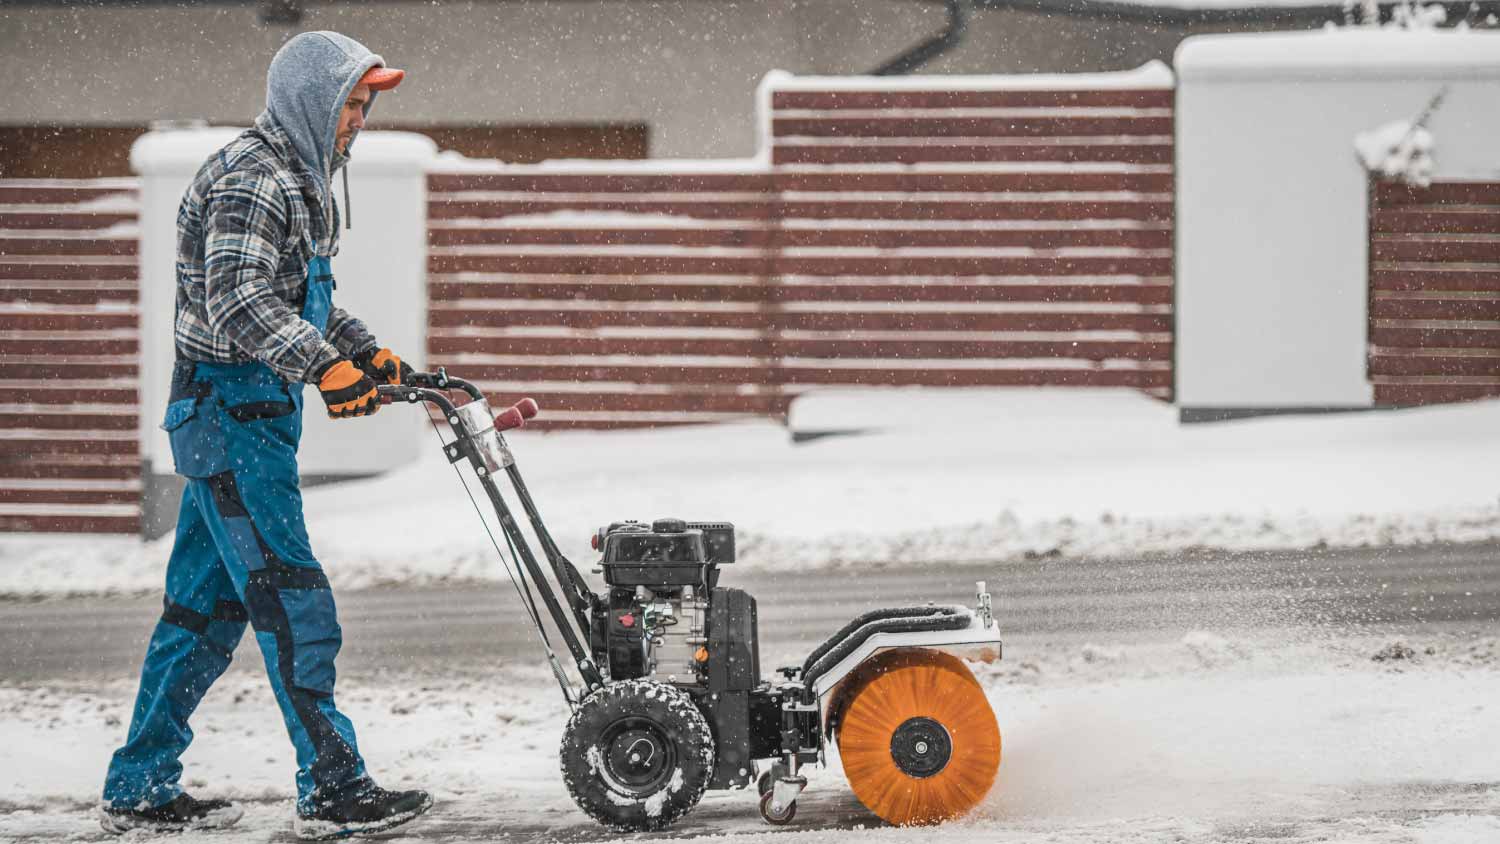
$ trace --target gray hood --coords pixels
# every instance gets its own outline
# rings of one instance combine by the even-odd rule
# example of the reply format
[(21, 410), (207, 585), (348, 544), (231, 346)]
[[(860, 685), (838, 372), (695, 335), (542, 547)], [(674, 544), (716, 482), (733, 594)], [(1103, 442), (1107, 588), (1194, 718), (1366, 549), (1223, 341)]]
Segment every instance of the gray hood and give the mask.
[[(371, 68), (385, 65), (383, 58), (352, 39), (330, 30), (298, 34), (285, 43), (272, 60), (267, 76), (267, 110), (288, 137), (295, 151), (316, 183), (322, 201), (326, 207), (330, 197), (329, 180), (333, 171), (345, 158), (335, 153), (336, 133), (340, 110), (361, 77)], [(368, 116), (377, 92), (372, 91), (370, 101), (363, 109)], [(353, 138), (345, 152), (352, 148)]]

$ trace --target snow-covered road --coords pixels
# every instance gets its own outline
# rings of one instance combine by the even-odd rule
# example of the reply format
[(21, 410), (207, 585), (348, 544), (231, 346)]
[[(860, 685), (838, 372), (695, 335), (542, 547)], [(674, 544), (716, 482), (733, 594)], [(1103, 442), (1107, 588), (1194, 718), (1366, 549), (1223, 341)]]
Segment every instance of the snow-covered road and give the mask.
[[(1005, 754), (996, 788), (972, 818), (934, 830), (881, 829), (851, 798), (835, 762), (818, 775), (793, 827), (773, 833), (759, 824), (751, 794), (713, 794), (673, 835), (793, 836), (781, 841), (848, 841), (856, 834), (888, 842), (938, 844), (1003, 841), (1100, 842), (1482, 842), (1500, 840), (1500, 641), (1440, 636), (1409, 639), (1414, 658), (1375, 661), (1393, 642), (1379, 637), (1232, 637), (1201, 629), (1172, 639), (1116, 646), (1105, 643), (1035, 649), (980, 672), (1005, 735)], [(512, 668), (443, 678), (393, 675), (342, 685), (341, 702), (358, 724), (371, 769), (389, 785), (421, 784), (438, 792), (438, 808), (406, 836), (420, 841), (597, 840), (612, 838), (571, 807), (556, 769), (555, 750), (565, 712), (541, 670)], [(87, 812), (108, 752), (120, 736), (129, 687), (122, 682), (92, 687), (0, 688), (0, 740), (9, 763), (0, 771), (0, 838), (15, 841), (103, 839)], [(231, 840), (290, 840), (290, 753), (263, 681), (238, 676), (215, 690), (197, 717), (198, 739), (187, 758), (189, 787), (249, 800), (249, 813)]]
[[(1199, 555), (1124, 561), (1037, 559), (994, 566), (989, 576), (1008, 641), (1005, 661), (979, 670), (1006, 737), (1004, 759), (994, 792), (973, 818), (932, 831), (885, 829), (851, 797), (836, 761), (816, 775), (792, 828), (773, 831), (761, 824), (749, 793), (714, 794), (670, 834), (674, 837), (791, 835), (782, 844), (840, 842), (867, 835), (896, 844), (968, 844), (980, 842), (1350, 842), (1454, 844), (1500, 839), (1500, 629), (1500, 572), (1492, 545), (1310, 553)], [(514, 624), (493, 622), (514, 596), (493, 589), (347, 592), (344, 603), (349, 655), (340, 683), (340, 701), (356, 721), (372, 770), (388, 784), (435, 788), (439, 807), (403, 837), (432, 841), (593, 841), (613, 838), (572, 807), (555, 766), (564, 713), (555, 688)], [(31, 654), (57, 650), (56, 640), (32, 633), (69, 618), (133, 655), (111, 675), (80, 651), (28, 663), (11, 656), (0, 691), (0, 841), (103, 840), (88, 814), (107, 755), (123, 734), (134, 663), (155, 611), (149, 599), (115, 602), (130, 622), (85, 626), (110, 614), (105, 598), (0, 605), (0, 625)], [(242, 650), (236, 668), (209, 697), (196, 719), (198, 738), (187, 760), (189, 787), (246, 800), (248, 815), (234, 835), (185, 840), (290, 841), (291, 754), (253, 652)], [(961, 601), (981, 568), (948, 566), (907, 573), (823, 571), (804, 579), (774, 572), (725, 574), (761, 599), (766, 671), (866, 606), (921, 597)], [(828, 599), (842, 580), (847, 598)]]

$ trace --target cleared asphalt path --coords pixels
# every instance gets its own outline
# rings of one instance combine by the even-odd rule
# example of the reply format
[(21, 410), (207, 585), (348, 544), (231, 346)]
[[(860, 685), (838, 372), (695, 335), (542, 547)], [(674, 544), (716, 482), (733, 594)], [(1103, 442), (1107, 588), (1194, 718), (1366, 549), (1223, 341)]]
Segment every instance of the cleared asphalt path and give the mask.
[[(795, 661), (854, 615), (875, 607), (931, 601), (972, 604), (975, 580), (988, 581), (1007, 643), (1118, 640), (1201, 630), (1321, 626), (1344, 633), (1360, 631), (1395, 633), (1494, 630), (1500, 619), (1500, 544), (1486, 543), (1394, 549), (1237, 554), (1197, 553), (1138, 560), (1078, 560), (1047, 558), (982, 565), (927, 565), (904, 570), (859, 568), (776, 574), (726, 567), (720, 584), (745, 588), (758, 598), (763, 670)], [(371, 590), (337, 593), (346, 638), (339, 671), (345, 678), (383, 669), (443, 673), (506, 660), (540, 660), (540, 653), (510, 584), (496, 584)], [(30, 601), (0, 600), (0, 679), (15, 683), (134, 679), (150, 630), (160, 612), (160, 597), (111, 597)], [(263, 671), (247, 636), (232, 671)]]

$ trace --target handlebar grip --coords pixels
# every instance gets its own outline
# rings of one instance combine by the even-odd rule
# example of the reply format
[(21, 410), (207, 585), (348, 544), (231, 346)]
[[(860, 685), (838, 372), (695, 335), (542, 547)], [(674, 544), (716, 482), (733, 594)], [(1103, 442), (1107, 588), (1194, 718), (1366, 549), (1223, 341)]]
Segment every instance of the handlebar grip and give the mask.
[(531, 398), (525, 398), (503, 411), (495, 417), (495, 426), (497, 431), (504, 431), (524, 427), (525, 420), (535, 417), (539, 411), (539, 405)]
[(505, 410), (495, 417), (494, 423), (496, 431), (505, 431), (520, 428), (524, 426), (524, 417), (519, 409), (513, 406)]

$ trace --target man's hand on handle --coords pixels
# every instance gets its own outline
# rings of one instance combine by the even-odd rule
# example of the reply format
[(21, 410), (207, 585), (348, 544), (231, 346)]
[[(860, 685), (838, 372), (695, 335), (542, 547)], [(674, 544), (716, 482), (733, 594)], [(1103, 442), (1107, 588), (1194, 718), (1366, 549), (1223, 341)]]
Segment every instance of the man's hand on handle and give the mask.
[(356, 367), (349, 359), (339, 359), (325, 369), (320, 376), (318, 386), (331, 418), (337, 419), (371, 415), (378, 411), (380, 406), (376, 381)]
[(353, 363), (375, 382), (396, 385), (405, 384), (413, 373), (412, 367), (404, 362), (388, 348), (381, 348), (356, 357)]

